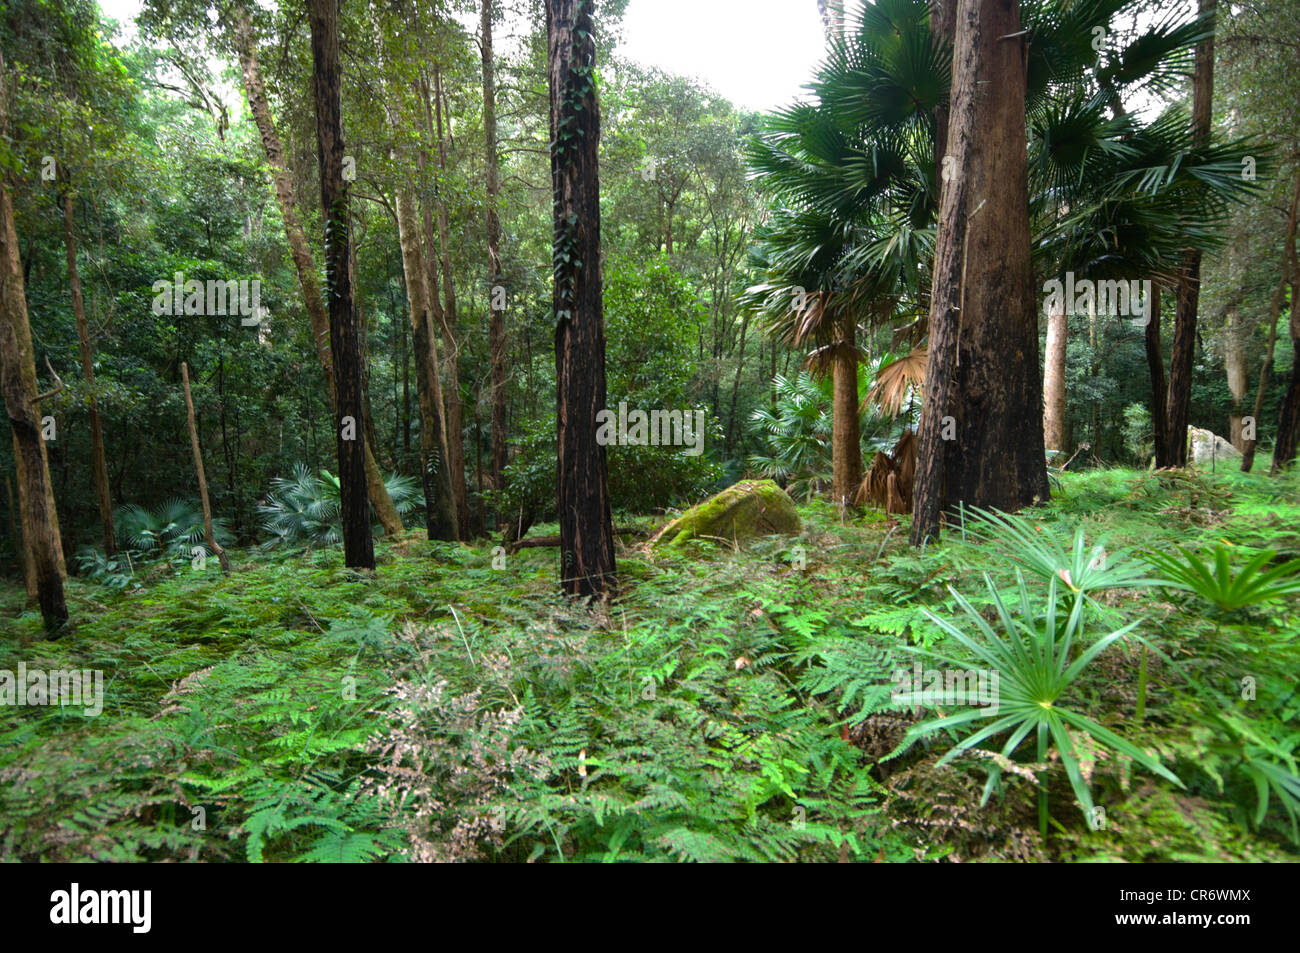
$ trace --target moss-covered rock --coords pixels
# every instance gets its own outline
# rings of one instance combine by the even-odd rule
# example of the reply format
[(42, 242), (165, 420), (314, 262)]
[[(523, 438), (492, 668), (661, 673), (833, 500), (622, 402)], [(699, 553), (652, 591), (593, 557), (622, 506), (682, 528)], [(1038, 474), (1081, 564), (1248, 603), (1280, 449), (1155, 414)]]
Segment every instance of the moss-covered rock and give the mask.
[(690, 539), (699, 538), (738, 543), (762, 535), (796, 535), (802, 530), (801, 521), (792, 499), (771, 480), (751, 480), (738, 483), (685, 512), (662, 529), (650, 542), (651, 548), (674, 547)]

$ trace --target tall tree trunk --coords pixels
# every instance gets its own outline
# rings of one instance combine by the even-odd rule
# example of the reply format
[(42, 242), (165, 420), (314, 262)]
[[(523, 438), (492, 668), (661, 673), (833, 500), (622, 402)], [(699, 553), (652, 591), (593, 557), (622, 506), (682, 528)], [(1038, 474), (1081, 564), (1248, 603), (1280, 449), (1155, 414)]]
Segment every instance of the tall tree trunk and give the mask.
[(598, 161), (599, 115), (594, 75), (596, 59), (591, 0), (546, 0), (554, 225), (553, 254), (557, 412), (557, 501), (561, 541), (561, 585), (568, 594), (580, 596), (611, 594), (617, 583), (605, 446), (597, 443), (596, 413), (606, 408), (605, 345), (603, 325)]
[[(1297, 439), (1300, 434), (1300, 322), (1293, 307), (1290, 325), (1291, 341), (1294, 353), (1298, 356), (1294, 363), (1287, 388), (1279, 412), (1277, 440), (1274, 449), (1272, 470), (1274, 474), (1291, 466), (1295, 459), (1297, 450)], [(1293, 296), (1296, 289), (1293, 285)]]
[[(455, 285), (450, 256), (451, 242), (448, 204), (440, 193), (436, 198), (437, 246), (430, 245), (430, 261), (437, 260), (441, 271), (442, 306), (433, 310), (441, 325), (444, 347), (444, 400), (448, 455), (447, 460), (453, 487), (460, 539), (471, 537), (464, 446), (464, 424), (460, 382), (457, 304)], [(445, 178), (447, 173), (446, 145), (443, 132), (441, 73), (436, 64), (433, 72), (432, 117), (427, 83), (424, 90), (426, 117), (429, 135), (436, 140), (440, 176)], [(430, 285), (430, 297), (438, 297), (438, 283), (434, 280)]]
[(68, 278), (74, 316), (78, 332), (83, 378), (87, 388), (87, 401), (91, 438), (93, 480), (96, 492), (105, 553), (110, 557), (116, 554), (116, 547), (111, 497), (102, 429), (96, 398), (92, 350), (77, 263), (77, 250), (74, 226), (73, 201), (70, 188), (65, 188), (62, 198), (64, 239)]
[(1025, 128), (1026, 53), (1017, 0), (961, 0), (958, 8), (947, 151), (953, 176), (943, 187), (935, 257), (925, 399), (923, 408), (911, 540), (916, 546), (939, 533), (941, 513), (958, 503), (1013, 511), (1049, 496), (1042, 426), (1042, 381), (1039, 362), (1037, 306), (1031, 271)]
[(413, 197), (404, 190), (399, 190), (396, 199), (398, 231), (409, 304), (409, 318), (415, 355), (417, 392), (420, 414), (421, 471), (426, 505), (426, 526), (429, 539), (454, 540), (459, 538), (449, 470), (446, 464), (445, 431), (443, 425), (436, 339), (431, 332), (425, 271), (420, 251)]
[[(959, 0), (930, 0), (930, 35), (932, 45), (951, 54), (953, 45), (957, 11)], [(940, 98), (934, 109), (935, 158), (940, 168), (936, 172), (936, 181), (939, 185), (941, 193), (945, 177), (942, 173), (943, 159), (948, 153), (947, 147), (950, 116), (950, 98)]]
[(349, 189), (343, 175), (344, 156), (338, 23), (338, 0), (308, 0), (313, 62), (313, 89), (316, 112), (322, 210), (324, 223), (330, 340), (336, 402), (335, 429), (346, 567), (372, 569), (375, 565), (367, 489), (367, 475), (360, 354), (349, 262), (350, 228)]
[[(1253, 411), (1253, 421), (1257, 433), (1262, 413), (1263, 403), (1274, 361), (1278, 320), (1280, 316), (1288, 281), (1294, 278), (1291, 272), (1297, 234), (1298, 214), (1300, 210), (1300, 167), (1298, 167), (1285, 233), (1281, 274), (1271, 302), (1268, 321), (1269, 334), (1265, 357), (1260, 374)], [(1257, 443), (1257, 439), (1247, 439), (1244, 445), (1241, 472), (1250, 472), (1253, 466)], [(1292, 318), (1294, 318), (1296, 307), (1294, 294), (1291, 307)]]
[(863, 479), (863, 468), (859, 419), (856, 335), (855, 319), (847, 311), (840, 318), (840, 339), (836, 344), (832, 373), (832, 483), (834, 504), (844, 508), (852, 501)]
[(1239, 450), (1244, 450), (1243, 424), (1245, 399), (1248, 386), (1245, 346), (1248, 338), (1248, 329), (1244, 327), (1240, 304), (1234, 302), (1228, 306), (1224, 342), (1224, 357), (1226, 381), (1230, 395), (1229, 422), (1229, 440)]
[(1153, 281), (1150, 319), (1144, 331), (1144, 343), (1151, 384), (1151, 399), (1150, 408), (1156, 464), (1159, 468), (1168, 466), (1167, 422), (1166, 408), (1167, 388), (1161, 333), (1161, 323), (1160, 286)]
[(738, 434), (736, 426), (736, 416), (739, 386), (745, 361), (745, 343), (748, 325), (750, 320), (750, 313), (748, 308), (742, 317), (737, 356), (737, 364), (731, 391), (727, 431), (727, 451), (729, 455), (733, 452)]
[(1275, 444), (1271, 471), (1274, 475), (1291, 466), (1295, 459), (1300, 438), (1300, 308), (1297, 304), (1300, 287), (1300, 259), (1293, 239), (1287, 246), (1290, 262), (1291, 302), (1289, 321), (1289, 329), (1294, 358), (1290, 381), (1279, 410), (1278, 432)]
[[(1184, 252), (1179, 275), (1176, 300), (1175, 328), (1170, 363), (1165, 456), (1161, 466), (1185, 466), (1187, 462), (1187, 429), (1189, 420), (1202, 256), (1200, 250), (1190, 249)], [(1211, 36), (1197, 44), (1193, 85), (1193, 134), (1198, 145), (1208, 139), (1210, 130), (1213, 86), (1214, 41)], [(1202, 14), (1215, 12), (1217, 0), (1199, 0), (1199, 10)]]
[[(421, 203), (421, 215), (425, 285), (428, 298), (428, 321), (430, 332), (435, 338), (445, 324), (439, 290), (440, 286), (437, 241), (435, 235), (431, 200), (427, 199)], [(439, 409), (440, 431), (438, 435), (442, 466), (447, 470), (448, 480), (453, 480), (450, 463), (451, 457), (451, 437), (442, 379), (443, 367), (436, 364), (433, 385), (434, 399)], [(461, 539), (458, 506), (453, 481), (451, 499), (452, 512), (455, 516), (456, 539)], [(422, 148), (419, 157), (419, 168), (424, 172), (428, 167), (427, 156)], [(436, 342), (433, 349), (436, 354)]]
[(499, 491), (505, 487), (503, 472), (507, 464), (506, 337), (504, 309), (495, 307), (495, 289), (499, 284), (501, 272), (500, 251), (500, 225), (498, 211), (499, 178), (495, 94), (495, 69), (492, 28), (493, 0), (481, 0), (482, 60), (486, 179), (486, 231), (488, 259), (489, 317), (489, 344), (491, 395), (490, 408), (491, 452), (490, 463), (493, 486)]
[[(13, 436), (25, 554), (36, 584), (36, 596), (48, 638), (57, 638), (69, 620), (65, 598), (62, 548), (41, 424), (40, 395), (38, 391), (32, 340), (26, 305), (23, 275), (7, 172), (0, 172), (0, 376), (0, 387)], [(9, 134), (7, 89), (8, 77), (3, 57), (0, 53), (0, 133)]]
[[(275, 192), (291, 254), (327, 388), (331, 411), (336, 407), (335, 385), (330, 352), (330, 319), (321, 296), (314, 259), (295, 206), (293, 180), (281, 141), (273, 123), (256, 53), (256, 45), (251, 19), (244, 0), (238, 0), (232, 11), (232, 41), (239, 58), (245, 91), (272, 175)], [(367, 444), (365, 451), (368, 496), (386, 534), (399, 533), (402, 529), (402, 522), (388, 493), (371, 448)]]
[(228, 556), (215, 539), (210, 504), (189, 379), (187, 364), (182, 361), (181, 370), (184, 396), (187, 414), (187, 422), (198, 483), (204, 524), (205, 540), (208, 549), (218, 557), (222, 572), (229, 573), (231, 568)]
[(1064, 452), (1068, 450), (1066, 437), (1067, 419), (1066, 386), (1068, 327), (1068, 317), (1064, 310), (1053, 309), (1048, 313), (1044, 368), (1044, 440), (1046, 449)]

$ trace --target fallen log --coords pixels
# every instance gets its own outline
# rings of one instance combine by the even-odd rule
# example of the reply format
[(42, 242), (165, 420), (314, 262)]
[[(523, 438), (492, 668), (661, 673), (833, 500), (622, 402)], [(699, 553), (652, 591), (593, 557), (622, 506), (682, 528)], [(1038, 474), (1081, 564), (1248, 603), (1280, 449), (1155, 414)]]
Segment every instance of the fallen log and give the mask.
[[(507, 547), (508, 552), (524, 548), (557, 547), (561, 544), (561, 537), (557, 535), (541, 537), (528, 538), (513, 541), (513, 550)], [(616, 535), (634, 535), (645, 536), (646, 534), (643, 530), (628, 528), (623, 529), (616, 529), (612, 532)]]

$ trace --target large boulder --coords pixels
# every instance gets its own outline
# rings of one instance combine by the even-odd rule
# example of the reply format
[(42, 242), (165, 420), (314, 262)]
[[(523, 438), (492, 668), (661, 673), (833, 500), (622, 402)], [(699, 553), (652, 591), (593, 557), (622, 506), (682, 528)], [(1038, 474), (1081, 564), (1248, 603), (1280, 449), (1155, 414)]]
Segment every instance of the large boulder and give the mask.
[(1205, 429), (1189, 427), (1188, 432), (1190, 451), (1190, 461), (1193, 466), (1210, 466), (1214, 463), (1222, 463), (1240, 459), (1242, 455), (1229, 441)]
[(771, 480), (749, 480), (740, 482), (688, 510), (657, 533), (650, 543), (652, 548), (675, 547), (690, 539), (702, 538), (739, 543), (762, 535), (796, 535), (801, 531), (802, 525), (793, 500)]

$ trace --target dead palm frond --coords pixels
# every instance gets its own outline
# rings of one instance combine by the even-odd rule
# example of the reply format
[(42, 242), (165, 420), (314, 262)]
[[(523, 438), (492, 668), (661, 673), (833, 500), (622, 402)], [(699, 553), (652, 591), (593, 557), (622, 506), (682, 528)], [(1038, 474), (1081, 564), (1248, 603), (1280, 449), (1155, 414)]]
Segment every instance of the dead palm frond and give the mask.
[(878, 452), (854, 499), (856, 505), (868, 504), (882, 508), (888, 514), (911, 513), (913, 505), (913, 489), (915, 477), (917, 444), (915, 432), (908, 430), (902, 436), (891, 453)]
[(927, 359), (927, 351), (923, 348), (915, 348), (907, 355), (882, 366), (876, 372), (874, 384), (867, 395), (867, 401), (876, 407), (882, 416), (891, 419), (897, 418), (902, 412), (905, 405), (910, 405), (913, 395), (921, 391), (924, 385)]

